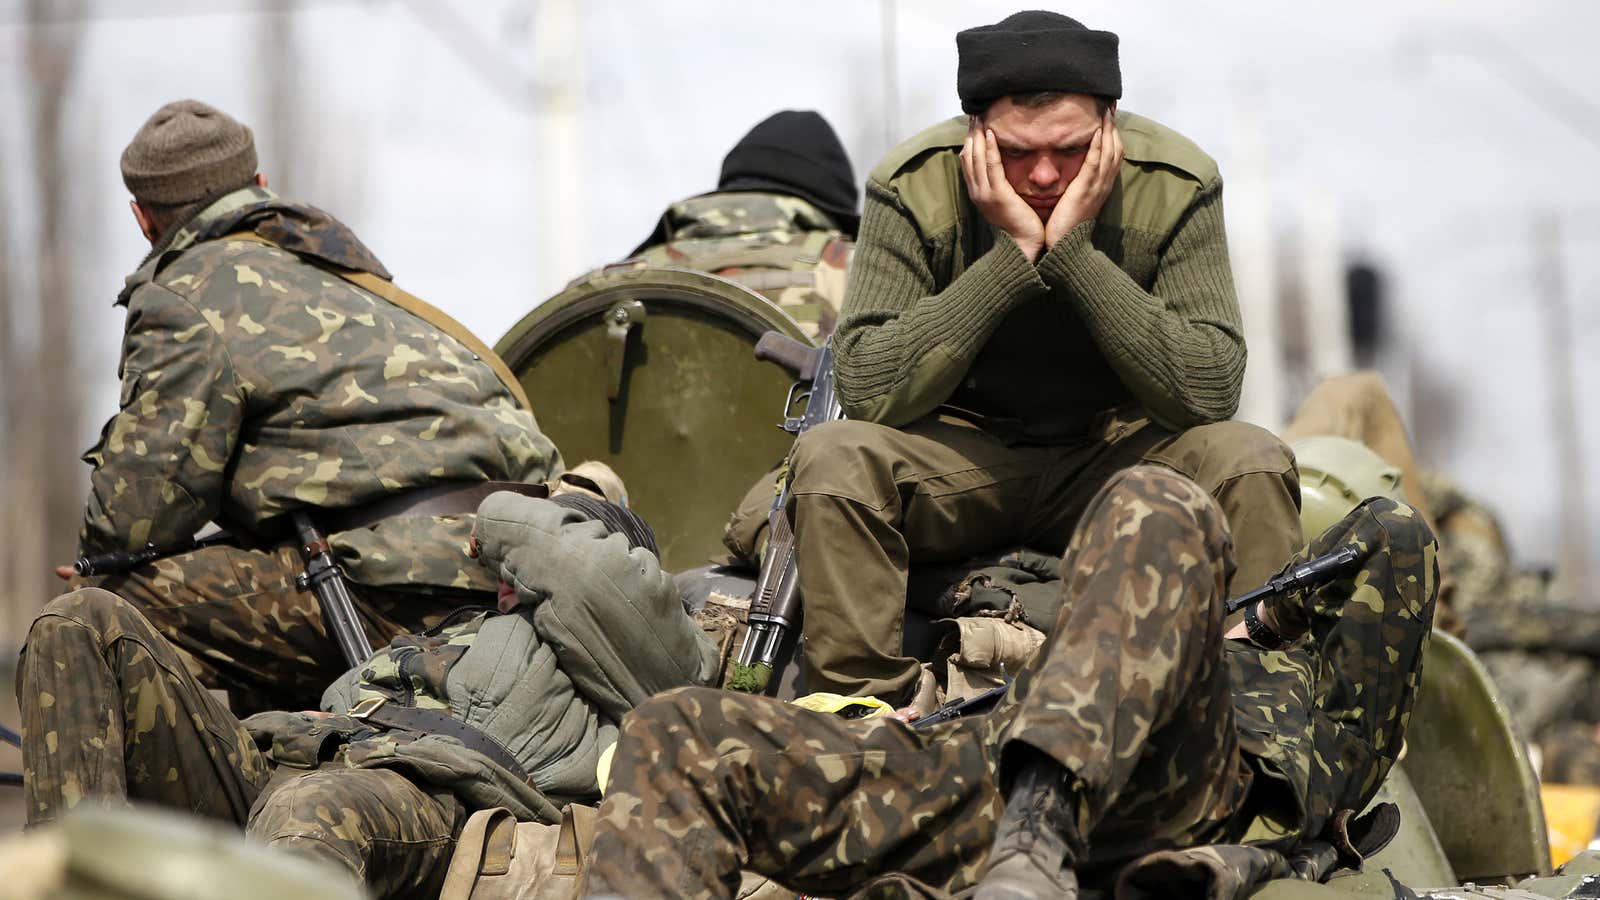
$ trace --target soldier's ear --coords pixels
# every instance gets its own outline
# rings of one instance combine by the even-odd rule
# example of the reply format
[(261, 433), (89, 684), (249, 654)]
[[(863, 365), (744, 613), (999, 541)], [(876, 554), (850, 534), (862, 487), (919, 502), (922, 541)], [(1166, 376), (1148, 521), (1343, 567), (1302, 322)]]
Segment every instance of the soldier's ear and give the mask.
[(268, 179), (264, 172), (258, 172), (255, 175), (253, 180), (255, 185), (262, 188), (268, 187)]
[(154, 218), (137, 200), (130, 200), (130, 207), (142, 234), (154, 245), (159, 237)]

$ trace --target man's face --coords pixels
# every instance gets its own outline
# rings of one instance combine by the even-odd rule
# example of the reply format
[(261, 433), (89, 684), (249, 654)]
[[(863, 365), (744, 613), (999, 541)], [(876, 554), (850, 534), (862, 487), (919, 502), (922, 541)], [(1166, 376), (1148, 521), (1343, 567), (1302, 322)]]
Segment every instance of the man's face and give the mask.
[(1042, 220), (1047, 220), (1066, 189), (1082, 167), (1095, 131), (1101, 124), (1096, 98), (1086, 94), (1070, 94), (1043, 106), (1023, 107), (1006, 97), (992, 103), (981, 118), (983, 125), (993, 131), (1007, 180), (1015, 191), (1036, 211)]

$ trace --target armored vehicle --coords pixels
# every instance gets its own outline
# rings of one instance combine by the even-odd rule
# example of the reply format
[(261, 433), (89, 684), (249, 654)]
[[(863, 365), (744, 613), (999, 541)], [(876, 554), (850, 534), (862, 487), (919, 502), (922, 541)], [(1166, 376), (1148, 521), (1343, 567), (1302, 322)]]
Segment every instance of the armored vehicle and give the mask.
[[(750, 486), (780, 463), (793, 439), (776, 425), (795, 412), (790, 373), (754, 358), (752, 349), (767, 330), (805, 341), (804, 331), (771, 301), (732, 282), (688, 269), (626, 267), (603, 269), (581, 278), (518, 322), (495, 348), (522, 381), (542, 426), (569, 458), (608, 462), (626, 481), (632, 505), (655, 526), (666, 567), (684, 574), (679, 583), (726, 594), (752, 591), (754, 572), (708, 565), (723, 552), (719, 538), (726, 519)], [(1339, 873), (1322, 885), (1285, 879), (1263, 885), (1253, 896), (1272, 898), (1441, 896), (1598, 896), (1585, 873), (1600, 867), (1581, 856), (1567, 875), (1552, 876), (1549, 844), (1534, 771), (1486, 670), (1462, 642), (1439, 632), (1430, 644), (1403, 757), (1377, 798), (1401, 809), (1401, 829), (1396, 839), (1357, 872)], [(907, 652), (931, 653), (936, 626), (907, 622)], [(802, 691), (790, 641), (787, 669), (768, 691), (786, 697)], [(1461, 886), (1512, 884), (1518, 889)]]

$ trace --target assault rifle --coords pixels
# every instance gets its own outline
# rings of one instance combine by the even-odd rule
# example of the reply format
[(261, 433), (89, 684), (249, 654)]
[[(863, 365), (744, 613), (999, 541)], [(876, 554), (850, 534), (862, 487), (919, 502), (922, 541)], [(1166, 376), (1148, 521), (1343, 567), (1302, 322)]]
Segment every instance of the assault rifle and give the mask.
[(319, 603), (327, 631), (336, 641), (348, 667), (359, 666), (372, 655), (373, 650), (357, 615), (352, 594), (342, 572), (333, 558), (326, 538), (305, 510), (292, 512), (292, 522), (297, 536), (299, 552), (306, 569), (296, 577), (296, 589), (311, 591)]
[(121, 551), (78, 558), (73, 564), (72, 569), (79, 577), (91, 577), (125, 572), (161, 558), (190, 552), (210, 546), (234, 542), (232, 536), (224, 532), (160, 547), (151, 543), (136, 551)]
[[(747, 631), (738, 653), (734, 672), (728, 688), (757, 694), (766, 691), (780, 646), (799, 613), (798, 576), (795, 558), (795, 540), (786, 509), (792, 492), (788, 459), (784, 462), (768, 517), (768, 541), (748, 619)], [(797, 376), (785, 400), (783, 429), (797, 437), (817, 425), (843, 418), (843, 411), (835, 393), (831, 339), (816, 349), (772, 330), (761, 336), (755, 348), (756, 359), (778, 363)], [(789, 411), (803, 398), (806, 409), (800, 417), (789, 416)]]
[(1280, 596), (1296, 590), (1320, 586), (1330, 581), (1342, 571), (1360, 559), (1359, 548), (1348, 544), (1329, 554), (1314, 558), (1291, 568), (1260, 587), (1227, 601), (1226, 613), (1230, 615), (1253, 603), (1270, 596)]
[[(352, 594), (328, 547), (326, 537), (314, 523), (307, 512), (299, 511), (291, 516), (305, 570), (295, 578), (298, 590), (310, 590), (318, 600), (328, 632), (335, 639), (348, 666), (356, 666), (368, 659), (373, 651), (356, 613)], [(225, 531), (202, 538), (161, 546), (150, 544), (139, 550), (80, 557), (73, 564), (74, 571), (80, 578), (121, 573), (158, 559), (221, 544), (234, 543), (234, 538)]]
[[(1279, 596), (1295, 590), (1322, 586), (1360, 559), (1358, 547), (1347, 545), (1329, 554), (1312, 559), (1291, 568), (1283, 574), (1270, 580), (1264, 585), (1225, 602), (1226, 614), (1231, 614), (1254, 602), (1270, 596)], [(998, 705), (1010, 687), (1010, 680), (1003, 684), (969, 697), (950, 701), (911, 723), (911, 728), (924, 728), (963, 717), (988, 713)]]

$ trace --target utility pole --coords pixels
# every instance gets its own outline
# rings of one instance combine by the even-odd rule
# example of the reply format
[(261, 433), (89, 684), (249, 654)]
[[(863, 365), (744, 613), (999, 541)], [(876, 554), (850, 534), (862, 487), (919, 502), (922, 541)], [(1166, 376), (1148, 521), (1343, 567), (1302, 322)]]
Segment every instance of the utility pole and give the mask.
[(1551, 434), (1556, 457), (1557, 487), (1561, 536), (1558, 581), (1564, 583), (1566, 595), (1574, 597), (1582, 606), (1591, 602), (1590, 549), (1586, 516), (1587, 481), (1579, 431), (1581, 419), (1577, 398), (1577, 375), (1573, 350), (1574, 333), (1568, 303), (1561, 242), (1560, 214), (1552, 211), (1537, 217), (1534, 224), (1534, 244), (1537, 256), (1537, 281), (1547, 373)]
[(880, 0), (883, 95), (882, 119), (884, 127), (885, 148), (891, 148), (897, 145), (901, 138), (898, 123), (898, 114), (900, 106), (897, 42), (897, 0)]
[(585, 60), (581, 40), (578, 6), (574, 0), (542, 0), (538, 7), (535, 42), (538, 84), (544, 88), (536, 111), (534, 164), (537, 170), (540, 268), (536, 277), (536, 297), (550, 296), (582, 269), (588, 233), (587, 204), (582, 190), (587, 181), (581, 149)]
[(1339, 202), (1337, 197), (1324, 191), (1307, 192), (1299, 206), (1301, 230), (1300, 274), (1304, 292), (1304, 335), (1309, 387), (1322, 379), (1351, 372), (1354, 362)]
[(1245, 91), (1235, 92), (1228, 191), (1228, 241), (1237, 297), (1240, 305), (1245, 342), (1249, 352), (1237, 418), (1276, 432), (1282, 429), (1285, 412), (1285, 368), (1282, 350), (1282, 331), (1279, 305), (1266, 129), (1261, 113), (1262, 99)]

